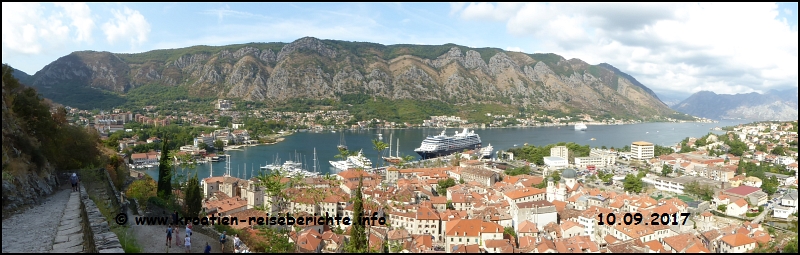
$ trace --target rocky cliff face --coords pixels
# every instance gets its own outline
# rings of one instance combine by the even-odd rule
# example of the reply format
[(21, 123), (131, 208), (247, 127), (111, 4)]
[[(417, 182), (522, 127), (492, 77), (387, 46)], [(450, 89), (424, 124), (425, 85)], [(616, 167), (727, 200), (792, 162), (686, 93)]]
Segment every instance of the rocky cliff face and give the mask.
[(17, 119), (11, 112), (5, 82), (3, 82), (2, 89), (2, 151), (3, 167), (2, 190), (2, 209), (4, 218), (28, 205), (40, 203), (45, 196), (53, 193), (57, 182), (53, 173), (54, 169), (47, 163), (40, 169), (30, 169), (37, 164), (31, 163), (30, 149), (20, 145), (21, 143), (37, 145), (38, 141), (26, 135)]
[(706, 91), (697, 92), (682, 102), (674, 106), (674, 109), (683, 112), (693, 115), (712, 119), (731, 118), (739, 118), (753, 120), (796, 120), (798, 117), (798, 103), (797, 88), (785, 91), (775, 91), (765, 94), (754, 93), (732, 95), (716, 94), (712, 92)]
[(241, 98), (246, 100), (278, 102), (292, 98), (335, 98), (338, 94), (361, 93), (395, 99), (433, 99), (455, 104), (466, 103), (500, 103), (544, 109), (579, 109), (593, 114), (612, 113), (640, 117), (663, 116), (673, 112), (648, 89), (630, 76), (607, 64), (591, 65), (577, 59), (567, 60), (555, 54), (528, 54), (491, 49), (473, 49), (456, 45), (434, 46), (399, 45), (386, 46), (377, 44), (334, 41), (305, 37), (288, 44), (251, 44), (240, 46), (209, 47), (205, 50), (180, 49), (156, 51), (138, 54), (116, 54), (105, 52), (76, 52), (57, 60), (33, 75), (33, 83), (45, 96), (55, 86), (71, 86), (96, 88), (117, 93), (124, 93), (133, 88), (146, 84), (154, 83), (166, 86), (185, 86), (196, 95), (210, 95), (222, 98)]

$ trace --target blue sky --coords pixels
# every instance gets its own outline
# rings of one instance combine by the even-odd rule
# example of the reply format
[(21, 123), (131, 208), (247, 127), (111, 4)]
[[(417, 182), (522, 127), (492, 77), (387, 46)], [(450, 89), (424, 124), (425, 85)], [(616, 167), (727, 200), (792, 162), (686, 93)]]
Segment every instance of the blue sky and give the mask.
[(79, 50), (90, 50), (128, 53), (196, 45), (221, 45), (254, 42), (290, 42), (305, 36), (350, 41), (365, 41), (386, 44), (440, 44), (451, 43), (473, 47), (492, 47), (529, 53), (550, 52), (569, 58), (579, 58), (591, 64), (607, 62), (630, 74), (663, 97), (685, 97), (700, 89), (729, 94), (797, 87), (798, 3), (655, 3), (592, 4), (558, 3), (67, 3), (3, 3), (2, 62), (31, 74), (60, 57)]

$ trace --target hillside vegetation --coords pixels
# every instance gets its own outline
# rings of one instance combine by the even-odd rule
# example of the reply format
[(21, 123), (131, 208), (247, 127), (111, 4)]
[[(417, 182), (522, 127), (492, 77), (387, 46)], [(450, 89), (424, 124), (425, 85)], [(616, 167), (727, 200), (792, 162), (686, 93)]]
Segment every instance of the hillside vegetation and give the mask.
[(99, 136), (95, 131), (67, 124), (67, 112), (63, 107), (51, 108), (51, 103), (46, 100), (33, 88), (22, 85), (13, 75), (13, 69), (7, 65), (2, 66), (2, 116), (3, 120), (2, 141), (3, 211), (12, 210), (26, 204), (34, 203), (52, 191), (56, 184), (56, 174), (81, 169), (95, 169), (112, 163), (114, 174), (122, 161), (117, 158), (110, 160), (107, 154), (102, 153)]

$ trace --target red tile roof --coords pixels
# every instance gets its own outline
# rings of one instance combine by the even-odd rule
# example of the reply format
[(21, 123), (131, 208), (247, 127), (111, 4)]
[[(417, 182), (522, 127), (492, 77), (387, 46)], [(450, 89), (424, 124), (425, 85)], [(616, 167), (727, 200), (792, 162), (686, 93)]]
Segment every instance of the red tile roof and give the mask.
[(739, 185), (741, 186), (737, 187), (726, 190), (726, 192), (736, 194), (742, 196), (746, 196), (754, 192), (762, 190), (760, 188), (752, 187), (744, 185)]
[(753, 239), (742, 233), (736, 233), (738, 234), (733, 234), (724, 237), (720, 240), (734, 247), (736, 247), (741, 246), (757, 242)]

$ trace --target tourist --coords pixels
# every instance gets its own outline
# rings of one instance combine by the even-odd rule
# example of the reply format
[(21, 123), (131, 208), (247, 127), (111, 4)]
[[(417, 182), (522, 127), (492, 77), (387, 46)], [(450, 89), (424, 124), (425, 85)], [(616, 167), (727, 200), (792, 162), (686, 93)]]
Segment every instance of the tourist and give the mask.
[(181, 242), (179, 232), (178, 227), (176, 224), (174, 231), (175, 235), (176, 245), (177, 247), (181, 247), (183, 246), (183, 242)]
[(173, 224), (178, 224), (179, 216), (177, 211), (176, 209), (172, 215), (173, 220)]
[(238, 234), (235, 234), (234, 241), (235, 254), (236, 253), (238, 253), (241, 247), (241, 241), (238, 236)]
[(171, 242), (172, 238), (173, 230), (171, 225), (169, 225), (166, 231), (167, 234), (166, 239), (166, 245), (170, 247), (171, 249)]
[(192, 224), (190, 223), (189, 222), (187, 226), (186, 227), (186, 231), (185, 229), (186, 235), (191, 236), (192, 234)]
[(224, 232), (220, 235), (219, 241), (221, 245), (221, 252), (224, 253), (224, 246), (226, 242), (226, 231), (222, 231)]
[(79, 191), (78, 186), (78, 178), (76, 173), (73, 173), (71, 177), (70, 178), (71, 183), (72, 187), (72, 191)]
[(185, 243), (186, 253), (189, 253), (190, 252), (191, 244), (191, 239), (189, 235), (186, 235), (185, 239)]
[(206, 246), (204, 252), (205, 253), (210, 253), (212, 248), (211, 247), (209, 243), (207, 241)]

